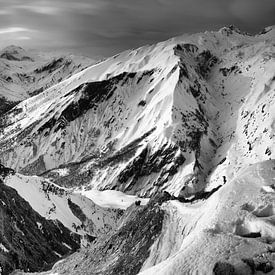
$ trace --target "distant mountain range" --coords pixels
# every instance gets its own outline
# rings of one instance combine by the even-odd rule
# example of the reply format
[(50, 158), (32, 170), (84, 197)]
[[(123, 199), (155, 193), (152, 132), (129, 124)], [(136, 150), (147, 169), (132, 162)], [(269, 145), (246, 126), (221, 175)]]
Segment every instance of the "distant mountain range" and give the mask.
[(41, 54), (25, 50), (20, 47), (10, 46), (0, 51), (0, 96), (1, 100), (0, 105), (0, 115), (6, 112), (16, 105), (20, 102), (34, 95), (36, 95), (76, 73), (96, 62), (95, 61), (85, 57), (69, 55), (59, 56), (52, 54)]

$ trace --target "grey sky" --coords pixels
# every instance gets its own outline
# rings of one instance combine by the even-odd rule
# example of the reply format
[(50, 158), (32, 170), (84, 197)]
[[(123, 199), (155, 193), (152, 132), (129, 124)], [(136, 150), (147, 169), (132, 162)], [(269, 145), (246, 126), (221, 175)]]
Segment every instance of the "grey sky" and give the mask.
[(0, 0), (0, 48), (12, 44), (33, 48), (72, 51), (91, 56), (108, 56), (129, 48), (137, 47), (142, 45), (159, 41), (187, 32), (189, 33), (208, 30), (215, 30), (226, 25), (234, 24), (242, 30), (254, 33), (260, 31), (263, 27), (275, 24), (275, 0), (269, 0), (79, 0), (75, 1), (71, 0)]

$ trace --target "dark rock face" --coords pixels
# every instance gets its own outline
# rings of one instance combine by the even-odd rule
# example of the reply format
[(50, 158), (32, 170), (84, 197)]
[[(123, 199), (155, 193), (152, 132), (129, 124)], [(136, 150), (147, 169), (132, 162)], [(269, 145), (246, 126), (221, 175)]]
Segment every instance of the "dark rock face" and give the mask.
[[(159, 173), (159, 177), (152, 185), (161, 187), (164, 183), (168, 181), (168, 178), (174, 176), (185, 161), (185, 157), (182, 153), (178, 153), (180, 149), (178, 145), (170, 146), (165, 144), (155, 152), (150, 152), (149, 146), (144, 148), (137, 157), (130, 161), (123, 171), (121, 171), (117, 178), (111, 186), (105, 186), (106, 189), (118, 190), (121, 191), (131, 193), (133, 189), (139, 190), (139, 178), (150, 176), (153, 173)], [(153, 128), (142, 136), (121, 149), (121, 150), (112, 152), (112, 149), (105, 155), (98, 156), (94, 155), (87, 157), (80, 162), (70, 163), (64, 166), (70, 171), (65, 177), (55, 173), (55, 169), (43, 173), (39, 176), (50, 177), (52, 181), (61, 186), (70, 187), (85, 185), (93, 178), (93, 170), (100, 169), (107, 167), (114, 167), (120, 163), (129, 161), (136, 153), (142, 141), (152, 133), (155, 129)], [(82, 172), (82, 168), (93, 158), (93, 163), (86, 172)], [(63, 166), (57, 167), (62, 168)]]
[(56, 59), (55, 59), (39, 68), (35, 69), (34, 72), (37, 73), (47, 72), (50, 73), (62, 65), (64, 61), (64, 58), (58, 58)]
[[(82, 223), (79, 229), (77, 226), (75, 226), (76, 232), (80, 229), (86, 229), (91, 228), (91, 232), (94, 226), (93, 222), (86, 217), (86, 216), (78, 205), (74, 203), (69, 199), (68, 200), (68, 204), (73, 213)], [(92, 236), (88, 234), (86, 234), (85, 237), (89, 242), (93, 242), (96, 238), (96, 236)]]
[[(116, 86), (120, 81), (122, 86), (125, 83), (130, 79), (135, 77), (135, 73), (123, 73), (107, 80), (106, 80), (81, 84), (80, 86), (73, 90), (69, 93), (64, 96), (66, 97), (72, 94), (80, 94), (80, 98), (79, 100), (68, 105), (58, 117), (54, 117), (49, 120), (43, 125), (38, 129), (38, 133), (42, 132), (46, 129), (57, 131), (65, 128), (69, 122), (73, 121), (84, 114), (91, 109), (96, 109), (99, 104), (107, 100), (112, 97), (117, 88)], [(49, 132), (47, 130), (47, 135)]]
[(214, 275), (237, 275), (237, 273), (233, 265), (230, 264), (225, 262), (217, 262), (214, 266), (213, 271)]
[(265, 257), (258, 256), (257, 257), (246, 259), (242, 259), (243, 262), (247, 264), (250, 268), (253, 275), (256, 271), (260, 271), (264, 273), (268, 273), (272, 271), (274, 268), (272, 264), (269, 260), (264, 258)]
[(183, 62), (180, 62), (179, 65), (180, 71), (179, 78), (182, 79), (184, 77), (188, 79), (189, 79), (189, 75), (188, 70), (186, 66)]
[(140, 106), (144, 107), (146, 105), (146, 101), (145, 100), (141, 100), (138, 104), (138, 106)]
[(9, 274), (12, 270), (17, 269), (28, 271), (41, 271), (50, 269), (52, 265), (63, 256), (75, 251), (80, 247), (80, 236), (72, 233), (59, 222), (55, 221), (47, 220), (32, 209), (30, 205), (22, 198), (18, 194), (14, 189), (7, 186), (0, 180), (0, 219), (1, 223), (0, 232), (0, 242), (6, 249), (0, 249), (0, 265), (2, 270), (2, 274)]
[(241, 72), (240, 71), (240, 70), (238, 66), (236, 65), (231, 66), (233, 67), (227, 68), (220, 68), (219, 71), (224, 75), (222, 76), (226, 77), (230, 74), (234, 72), (235, 73)]
[(12, 45), (7, 47), (1, 51), (0, 58), (6, 59), (10, 61), (34, 61), (28, 54), (23, 48), (16, 46)]
[(151, 77), (154, 73), (155, 71), (153, 68), (152, 70), (148, 70), (143, 72), (141, 76), (138, 78), (137, 83), (138, 84), (143, 78), (147, 76), (147, 77)]
[(223, 33), (227, 35), (228, 36), (232, 35), (233, 33), (237, 33), (243, 35), (250, 35), (250, 36), (252, 35), (247, 32), (241, 31), (240, 29), (233, 25), (229, 25), (229, 26), (222, 28)]
[(202, 77), (206, 78), (210, 71), (213, 66), (218, 62), (218, 58), (212, 54), (209, 50), (205, 50), (199, 53), (199, 49), (196, 45), (192, 44), (179, 44), (174, 47), (175, 54), (179, 56), (181, 61), (179, 62), (180, 72), (180, 79), (185, 76), (188, 80), (189, 78), (188, 69), (183, 61), (185, 60), (180, 56), (185, 52), (186, 52), (193, 55), (197, 63), (197, 67), (196, 70)]
[(20, 58), (16, 57), (16, 55), (14, 55), (19, 53), (17, 52), (11, 53), (7, 52), (2, 54), (1, 53), (0, 58), (6, 59), (12, 61), (33, 61), (31, 62), (35, 61), (31, 58), (27, 56), (24, 56)]
[(183, 45), (182, 45), (185, 50), (190, 53), (197, 53), (199, 49), (198, 48), (196, 45), (187, 43)]
[(200, 200), (206, 200), (222, 187), (222, 185), (220, 185), (214, 188), (210, 191), (205, 191), (197, 192), (194, 196), (194, 197), (190, 199), (186, 199), (186, 198), (180, 196), (174, 199), (180, 200), (179, 201), (184, 203), (188, 202), (190, 203)]
[(148, 257), (150, 252), (150, 248), (161, 232), (164, 216), (164, 212), (160, 207), (162, 203), (170, 199), (171, 196), (167, 193), (163, 193), (157, 195), (151, 199), (147, 206), (133, 205), (125, 212), (121, 219), (121, 223), (117, 230), (112, 231), (108, 236), (97, 240), (94, 247), (80, 251), (80, 252), (72, 255), (63, 262), (58, 265), (54, 271), (60, 274), (103, 274), (107, 275), (128, 274), (137, 274), (140, 270), (143, 264)]
[(198, 68), (197, 68), (199, 73), (204, 77), (207, 77), (208, 73), (209, 73), (211, 68), (218, 62), (218, 58), (212, 54), (209, 50), (206, 50), (202, 52), (197, 56)]
[[(148, 147), (144, 148), (142, 152), (131, 162), (128, 165), (118, 176), (118, 181), (121, 183), (126, 183), (131, 178), (131, 182), (127, 185), (126, 191), (131, 189), (133, 185), (135, 185), (139, 178), (144, 176), (148, 176), (152, 173), (157, 173), (161, 172), (159, 179), (155, 184), (162, 185), (167, 180), (168, 176), (172, 176), (177, 173), (178, 168), (185, 162), (185, 158), (182, 154), (176, 155), (178, 148), (177, 146), (168, 147), (165, 145), (151, 155)], [(164, 167), (170, 164), (174, 164), (168, 169)]]
[(1, 116), (9, 111), (19, 103), (20, 102), (15, 102), (6, 100), (6, 99), (1, 97), (0, 100), (0, 116)]
[(20, 170), (20, 173), (28, 175), (36, 175), (44, 172), (46, 169), (43, 157), (44, 156), (40, 156), (37, 160)]
[[(275, 252), (271, 249), (272, 250), (263, 253), (259, 255), (255, 255), (254, 257), (241, 259), (242, 263), (242, 264), (246, 264), (250, 269), (249, 275), (250, 274), (255, 274), (259, 272), (260, 272), (260, 274), (266, 273), (271, 274), (270, 272), (274, 270), (274, 267), (272, 263), (272, 254)], [(225, 262), (218, 262), (214, 265), (213, 272), (216, 275), (234, 275), (243, 274), (243, 272), (240, 273), (237, 269), (237, 265), (235, 268), (232, 264)]]
[[(142, 136), (132, 142), (120, 150), (114, 152), (114, 150), (110, 144), (109, 152), (104, 155), (98, 156), (100, 155), (94, 155), (88, 156), (79, 162), (70, 163), (64, 167), (69, 168), (70, 171), (68, 175), (62, 177), (55, 175), (54, 170), (45, 172), (40, 176), (50, 177), (53, 181), (59, 185), (67, 187), (73, 187), (77, 186), (86, 185), (93, 176), (93, 170), (95, 169), (102, 168), (110, 166), (114, 166), (120, 163), (128, 160), (135, 155), (136, 151), (140, 146), (140, 142), (150, 135), (155, 129), (154, 127)], [(81, 172), (82, 167), (93, 158), (94, 163), (89, 169), (86, 173)], [(113, 185), (113, 189), (116, 189), (117, 187)], [(58, 167), (62, 168), (63, 166)]]
[(0, 165), (0, 182), (2, 178), (3, 181), (8, 175), (12, 175), (16, 173), (15, 172), (13, 169), (9, 168), (6, 167), (1, 164)]
[(196, 45), (188, 43), (184, 43), (186, 44), (177, 44), (174, 48), (175, 52), (177, 52), (186, 51), (186, 52), (191, 54), (195, 54), (197, 53), (199, 49)]

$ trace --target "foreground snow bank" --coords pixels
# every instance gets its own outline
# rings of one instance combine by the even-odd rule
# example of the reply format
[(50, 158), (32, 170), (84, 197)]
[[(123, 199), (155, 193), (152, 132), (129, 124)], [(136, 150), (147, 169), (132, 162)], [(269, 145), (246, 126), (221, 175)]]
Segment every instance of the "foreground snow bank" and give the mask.
[(143, 266), (141, 275), (158, 274), (211, 274), (215, 265), (218, 261), (230, 263), (239, 274), (251, 274), (251, 268), (246, 262), (262, 261), (266, 264), (275, 267), (274, 247), (275, 231), (275, 160), (254, 164), (243, 170), (230, 182), (221, 188), (206, 201), (201, 201), (191, 204), (184, 204), (177, 201), (171, 201), (162, 206), (167, 212), (162, 234), (151, 248), (151, 254)]

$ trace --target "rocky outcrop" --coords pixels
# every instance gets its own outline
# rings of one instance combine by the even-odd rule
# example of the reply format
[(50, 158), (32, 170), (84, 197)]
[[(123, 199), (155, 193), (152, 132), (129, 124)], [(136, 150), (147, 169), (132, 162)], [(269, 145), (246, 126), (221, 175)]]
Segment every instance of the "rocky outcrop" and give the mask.
[(214, 275), (238, 275), (238, 274), (235, 269), (234, 266), (228, 263), (224, 262), (217, 262), (214, 267), (213, 270)]
[(153, 173), (160, 173), (159, 177), (155, 181), (152, 185), (158, 186), (162, 186), (166, 182), (167, 182), (169, 177), (171, 177), (177, 173), (179, 167), (183, 165), (185, 161), (184, 155), (180, 153), (180, 148), (177, 146), (169, 146), (168, 144), (164, 144), (160, 149), (153, 153), (150, 153), (149, 147), (145, 147), (137, 157), (131, 162), (127, 166), (119, 175), (118, 178), (120, 185), (121, 190), (130, 191), (140, 178), (148, 176)]

